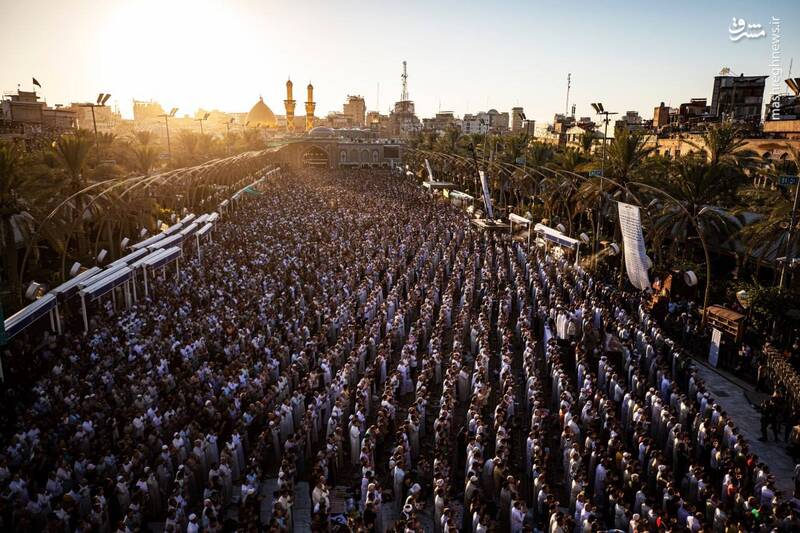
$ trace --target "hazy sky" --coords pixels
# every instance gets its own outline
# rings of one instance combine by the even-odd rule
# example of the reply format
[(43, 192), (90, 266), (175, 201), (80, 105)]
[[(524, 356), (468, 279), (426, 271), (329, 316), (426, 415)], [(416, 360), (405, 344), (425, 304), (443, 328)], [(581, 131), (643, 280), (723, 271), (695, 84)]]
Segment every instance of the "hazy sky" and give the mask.
[[(504, 112), (516, 105), (523, 106), (529, 118), (550, 122), (554, 113), (564, 111), (567, 72), (573, 73), (570, 101), (577, 105), (577, 115), (590, 115), (590, 102), (600, 101), (613, 111), (637, 110), (648, 118), (661, 100), (675, 106), (693, 97), (711, 97), (712, 79), (725, 65), (738, 74), (770, 74), (771, 17), (780, 17), (780, 56), (785, 78), (792, 56), (795, 61), (793, 76), (800, 76), (800, 0), (628, 2), (580, 1), (433, 1), (175, 0), (41, 0), (36, 3), (0, 0), (0, 90), (30, 89), (32, 75), (41, 81), (48, 104), (93, 100), (99, 92), (110, 92), (125, 116), (130, 116), (132, 99), (156, 99), (166, 108), (178, 106), (181, 114), (192, 113), (200, 106), (228, 111), (247, 111), (261, 94), (275, 113), (283, 114), (284, 84), (289, 74), (295, 83), (295, 100), (304, 102), (307, 81), (314, 82), (318, 116), (340, 108), (347, 94), (363, 94), (370, 110), (376, 108), (380, 83), (380, 109), (385, 113), (400, 94), (401, 61), (408, 61), (410, 95), (420, 116), (429, 116), (441, 109), (464, 113), (495, 108)], [(733, 17), (764, 26), (766, 38), (731, 41), (729, 31)]]

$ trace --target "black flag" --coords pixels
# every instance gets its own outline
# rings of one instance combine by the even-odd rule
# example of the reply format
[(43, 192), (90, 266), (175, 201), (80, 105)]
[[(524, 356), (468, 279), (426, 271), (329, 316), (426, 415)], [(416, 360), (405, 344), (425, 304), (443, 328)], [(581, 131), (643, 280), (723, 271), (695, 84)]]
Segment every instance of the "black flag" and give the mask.
[(41, 87), (41, 85), (35, 77), (33, 77), (32, 80), (33, 85), (38, 86), (40, 89)]

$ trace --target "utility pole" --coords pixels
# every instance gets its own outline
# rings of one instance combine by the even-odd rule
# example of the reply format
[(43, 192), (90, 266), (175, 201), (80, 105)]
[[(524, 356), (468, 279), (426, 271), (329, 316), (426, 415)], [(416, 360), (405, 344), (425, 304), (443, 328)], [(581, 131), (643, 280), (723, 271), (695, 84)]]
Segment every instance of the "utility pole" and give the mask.
[(609, 116), (617, 114), (616, 112), (610, 112), (604, 109), (603, 104), (598, 102), (590, 104), (598, 114), (604, 116), (604, 135), (602, 147), (602, 154), (600, 178), (600, 191), (598, 199), (597, 228), (595, 239), (594, 253), (596, 258), (599, 249), (599, 241), (602, 228), (602, 205), (604, 189), (604, 175), (606, 154), (607, 131), (610, 120)]
[(100, 160), (100, 153), (99, 138), (96, 121), (95, 107), (103, 107), (111, 96), (111, 94), (104, 93), (100, 93), (97, 98), (96, 103), (90, 103), (78, 104), (82, 107), (88, 107), (91, 109), (96, 149), (96, 165), (99, 166)]
[(565, 111), (565, 116), (569, 116), (569, 95), (571, 84), (571, 73), (568, 73), (567, 82), (566, 100)]
[(174, 117), (177, 112), (178, 108), (174, 106), (169, 113), (165, 113), (157, 116), (165, 118), (166, 133), (168, 148), (168, 155), (171, 162), (171, 146), (169, 130), (169, 124), (168, 119)]

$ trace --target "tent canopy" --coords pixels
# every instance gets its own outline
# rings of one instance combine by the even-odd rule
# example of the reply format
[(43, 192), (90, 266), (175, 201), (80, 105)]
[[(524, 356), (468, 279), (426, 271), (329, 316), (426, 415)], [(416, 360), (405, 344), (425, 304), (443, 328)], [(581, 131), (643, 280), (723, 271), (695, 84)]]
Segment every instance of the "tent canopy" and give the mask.
[(513, 223), (519, 224), (522, 225), (530, 225), (531, 221), (526, 218), (516, 214), (510, 212), (509, 216), (509, 220)]
[(146, 248), (164, 238), (167, 236), (165, 233), (159, 233), (144, 240), (130, 246), (131, 249), (136, 250)]
[(149, 251), (145, 248), (141, 248), (120, 258), (110, 264), (110, 266), (115, 266), (121, 264), (129, 264), (136, 261), (138, 259), (147, 255)]
[(423, 186), (429, 189), (435, 190), (448, 189), (453, 189), (457, 186), (452, 182), (432, 181), (423, 181)]
[(534, 226), (534, 231), (542, 236), (544, 239), (562, 246), (568, 247), (576, 249), (580, 246), (580, 241), (567, 236), (555, 229), (540, 223), (539, 223)]
[(147, 258), (143, 265), (152, 268), (157, 268), (175, 260), (181, 256), (181, 248), (176, 246), (168, 249), (160, 250), (158, 254), (153, 254)]
[(91, 299), (94, 299), (105, 294), (129, 280), (132, 276), (132, 269), (126, 266), (105, 277), (93, 284), (82, 289), (81, 289), (80, 293), (83, 298), (87, 296)]
[(100, 273), (102, 269), (99, 267), (95, 266), (80, 273), (71, 279), (63, 283), (52, 289), (49, 292), (56, 296), (59, 301), (64, 301), (77, 293), (79, 289), (79, 284), (87, 279), (92, 277)]
[(4, 322), (5, 331), (8, 339), (12, 338), (40, 318), (48, 314), (56, 305), (56, 295), (48, 293), (8, 318)]

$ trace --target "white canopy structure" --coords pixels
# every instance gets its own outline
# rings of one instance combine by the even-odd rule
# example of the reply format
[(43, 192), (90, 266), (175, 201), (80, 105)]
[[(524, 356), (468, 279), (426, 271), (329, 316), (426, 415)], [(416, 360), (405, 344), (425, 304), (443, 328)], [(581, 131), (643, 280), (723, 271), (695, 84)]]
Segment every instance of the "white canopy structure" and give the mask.
[(555, 229), (540, 223), (537, 223), (534, 228), (534, 231), (547, 242), (550, 242), (562, 247), (569, 248), (575, 250), (575, 264), (578, 264), (580, 252), (580, 241), (570, 237)]
[(34, 302), (3, 321), (7, 339), (10, 339), (44, 316), (49, 314), (51, 330), (56, 331), (55, 311), (57, 303), (55, 295), (48, 293)]
[(121, 264), (125, 264), (127, 265), (148, 254), (148, 250), (145, 248), (141, 248), (137, 250), (122, 257), (111, 263), (109, 266), (115, 266)]
[(86, 305), (87, 299), (91, 302), (110, 292), (116, 308), (116, 295), (114, 289), (120, 286), (124, 289), (126, 307), (130, 306), (131, 302), (131, 296), (128, 283), (132, 279), (133, 272), (130, 267), (124, 266), (102, 277), (94, 283), (80, 290), (79, 293), (81, 297), (82, 310), (85, 332), (89, 330)]
[(510, 213), (509, 215), (510, 231), (513, 236), (513, 230), (514, 224), (525, 226), (528, 228), (528, 237), (527, 242), (529, 247), (530, 244), (532, 224), (531, 221), (526, 218), (516, 214)]
[[(193, 235), (196, 239), (199, 256), (201, 239), (205, 238), (210, 241), (214, 226), (221, 216), (219, 211), (198, 215), (191, 212), (165, 230), (127, 247), (131, 252), (103, 268), (95, 266), (84, 271), (54, 288), (43, 296), (3, 321), (8, 339), (13, 337), (45, 315), (50, 315), (51, 330), (62, 332), (59, 306), (77, 294), (81, 296), (84, 325), (88, 332), (88, 321), (86, 302), (95, 300), (110, 292), (116, 306), (115, 288), (123, 286), (127, 306), (131, 303), (131, 288), (136, 299), (136, 274), (141, 269), (144, 275), (145, 293), (148, 292), (148, 269), (152, 271), (177, 261), (176, 275), (180, 274), (179, 260), (182, 255), (182, 243)], [(238, 190), (231, 198), (240, 198), (246, 192), (281, 171), (279, 166), (263, 173), (252, 183)], [(229, 198), (219, 204), (220, 211), (224, 211), (230, 204)]]

